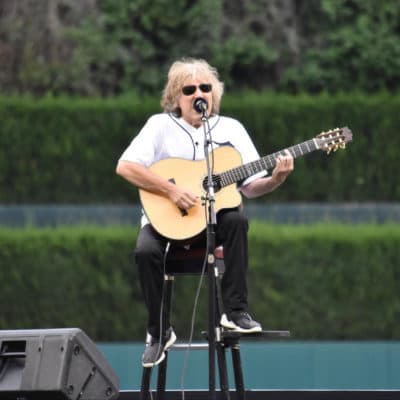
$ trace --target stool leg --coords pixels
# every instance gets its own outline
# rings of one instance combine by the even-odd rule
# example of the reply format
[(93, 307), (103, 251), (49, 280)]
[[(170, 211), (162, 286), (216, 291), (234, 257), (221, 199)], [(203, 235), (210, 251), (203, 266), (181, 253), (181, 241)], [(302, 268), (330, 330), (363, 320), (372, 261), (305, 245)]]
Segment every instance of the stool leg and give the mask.
[(241, 344), (237, 343), (231, 346), (231, 352), (234, 372), (236, 389), (237, 396), (237, 400), (244, 400), (245, 398), (245, 393), (243, 376), (240, 352), (240, 345)]
[(139, 400), (150, 400), (151, 398), (149, 390), (150, 390), (150, 384), (152, 372), (153, 368), (143, 368), (142, 375), (141, 388)]
[(219, 373), (220, 381), (220, 385), (221, 391), (225, 399), (228, 400), (230, 399), (229, 388), (227, 369), (226, 357), (225, 348), (221, 342), (216, 343), (216, 348), (218, 359)]
[(167, 362), (168, 364), (168, 351), (166, 351), (165, 354), (165, 358), (158, 366), (157, 387), (157, 400), (162, 400), (164, 396), (166, 384)]
[[(163, 316), (163, 321), (162, 321), (164, 329), (165, 329), (170, 327), (166, 325), (169, 323), (171, 306), (172, 304), (172, 293), (174, 280), (174, 276), (166, 274), (164, 277), (165, 285), (164, 303)], [(164, 396), (166, 385), (166, 379), (168, 359), (168, 350), (165, 353), (165, 359), (158, 365), (157, 386), (157, 400), (162, 400)]]

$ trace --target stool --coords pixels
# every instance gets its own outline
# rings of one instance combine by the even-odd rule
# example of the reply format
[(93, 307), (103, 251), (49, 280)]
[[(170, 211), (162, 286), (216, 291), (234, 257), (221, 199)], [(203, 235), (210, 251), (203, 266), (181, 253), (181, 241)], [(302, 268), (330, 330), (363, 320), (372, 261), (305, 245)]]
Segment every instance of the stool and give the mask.
[[(166, 260), (165, 277), (165, 291), (164, 304), (165, 310), (163, 324), (167, 324), (171, 308), (173, 284), (175, 276), (200, 274), (203, 271), (207, 271), (207, 265), (204, 267), (206, 251), (205, 247), (197, 245), (193, 247), (181, 247), (171, 248)], [(218, 329), (219, 333), (216, 336), (214, 346), (217, 357), (220, 382), (220, 389), (226, 400), (230, 398), (226, 360), (226, 349), (230, 348), (231, 352), (236, 392), (238, 400), (244, 400), (245, 396), (245, 392), (240, 352), (240, 343), (241, 333), (223, 329)], [(187, 344), (176, 344), (166, 351), (164, 360), (158, 365), (157, 388), (157, 400), (162, 400), (165, 390), (168, 359), (169, 350), (178, 349), (186, 349), (190, 346)], [(215, 290), (215, 301), (217, 305), (216, 310), (223, 310), (221, 292), (220, 281), (225, 269), (223, 250), (221, 245), (214, 250), (215, 261), (215, 265), (218, 271)], [(150, 383), (153, 368), (143, 368), (140, 396), (141, 400), (148, 400), (152, 398), (150, 395)], [(263, 331), (251, 334), (245, 333), (246, 338), (257, 337), (285, 337), (290, 336), (289, 331)], [(192, 345), (191, 348), (196, 349), (208, 349), (212, 353), (211, 345), (208, 339), (208, 331), (201, 333), (209, 343)], [(216, 324), (219, 325), (221, 315), (215, 315)], [(214, 378), (213, 374), (209, 371), (210, 382)], [(210, 383), (210, 392), (214, 389)]]

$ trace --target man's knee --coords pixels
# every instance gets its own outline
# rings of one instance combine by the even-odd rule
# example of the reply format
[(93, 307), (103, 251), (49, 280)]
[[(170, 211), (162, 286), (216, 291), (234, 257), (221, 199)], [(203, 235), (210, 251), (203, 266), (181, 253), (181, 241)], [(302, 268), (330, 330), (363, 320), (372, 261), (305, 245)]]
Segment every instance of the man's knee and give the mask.
[(135, 255), (135, 259), (138, 265), (142, 264), (144, 260), (144, 262), (151, 260), (163, 258), (161, 252), (157, 247), (150, 243), (146, 242), (141, 242), (141, 243), (137, 245), (134, 254)]
[(224, 226), (225, 228), (230, 229), (243, 227), (242, 228), (248, 229), (248, 219), (242, 212), (234, 210), (236, 211), (229, 211), (224, 213), (222, 217), (221, 222)]

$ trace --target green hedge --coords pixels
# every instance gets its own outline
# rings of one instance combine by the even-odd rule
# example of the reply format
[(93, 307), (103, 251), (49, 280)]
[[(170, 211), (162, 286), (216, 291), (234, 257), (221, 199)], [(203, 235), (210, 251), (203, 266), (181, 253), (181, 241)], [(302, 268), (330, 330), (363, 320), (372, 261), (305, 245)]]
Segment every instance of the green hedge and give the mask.
[[(400, 339), (400, 228), (396, 225), (317, 225), (299, 226), (271, 225), (252, 222), (250, 234), (250, 249), (249, 296), (251, 313), (268, 329), (291, 329), (294, 339), (380, 339)], [(1, 229), (0, 234), (0, 302), (2, 310), (0, 314), (0, 329), (18, 329), (68, 327), (80, 327), (97, 341), (144, 340), (146, 317), (133, 258), (133, 252), (137, 230), (133, 228), (67, 227), (54, 229)], [(180, 338), (188, 337), (195, 292), (199, 277), (181, 277), (175, 283), (173, 322)], [(207, 326), (206, 313), (207, 308), (206, 287), (204, 283), (201, 293), (195, 329), (196, 335)]]
[[(150, 115), (159, 111), (158, 99), (139, 99), (133, 96), (114, 99), (49, 98), (40, 100), (25, 98), (0, 98), (0, 203), (94, 203), (138, 202), (137, 191), (115, 174), (115, 167), (119, 156)], [(306, 95), (295, 96), (279, 95), (273, 93), (249, 94), (224, 97), (221, 112), (240, 119), (252, 135), (261, 155), (270, 154), (275, 151), (311, 138), (320, 132), (339, 126), (349, 126), (354, 134), (353, 142), (345, 149), (328, 156), (324, 153), (316, 152), (296, 161), (296, 171), (290, 176), (285, 186), (257, 201), (394, 201), (400, 199), (400, 185), (396, 174), (400, 141), (398, 130), (400, 123), (400, 96), (351, 94), (310, 96)]]

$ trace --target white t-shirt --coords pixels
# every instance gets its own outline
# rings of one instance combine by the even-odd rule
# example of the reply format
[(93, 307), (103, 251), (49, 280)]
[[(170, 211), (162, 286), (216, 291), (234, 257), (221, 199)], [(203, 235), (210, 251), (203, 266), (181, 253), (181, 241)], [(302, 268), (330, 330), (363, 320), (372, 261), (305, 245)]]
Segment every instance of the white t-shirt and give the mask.
[[(191, 125), (181, 118), (177, 118), (170, 114), (163, 113), (151, 116), (138, 134), (122, 154), (120, 160), (136, 162), (148, 167), (160, 160), (168, 158), (179, 158), (191, 160), (202, 160), (205, 158), (204, 151), (204, 138), (205, 136), (204, 127), (196, 128)], [(209, 118), (209, 124), (211, 133), (212, 147), (209, 151), (218, 147), (226, 145), (233, 146), (241, 155), (243, 164), (258, 160), (260, 157), (254, 145), (247, 132), (241, 123), (234, 119), (217, 115)], [(253, 180), (266, 175), (267, 171), (262, 171), (246, 179), (242, 184), (242, 186), (247, 184)], [(142, 224), (146, 222), (146, 220), (142, 220)]]

